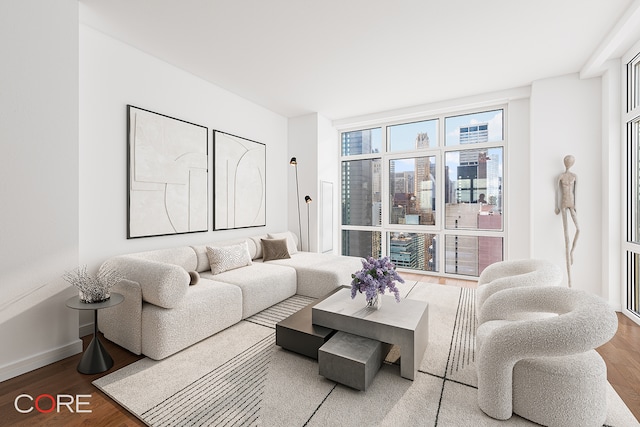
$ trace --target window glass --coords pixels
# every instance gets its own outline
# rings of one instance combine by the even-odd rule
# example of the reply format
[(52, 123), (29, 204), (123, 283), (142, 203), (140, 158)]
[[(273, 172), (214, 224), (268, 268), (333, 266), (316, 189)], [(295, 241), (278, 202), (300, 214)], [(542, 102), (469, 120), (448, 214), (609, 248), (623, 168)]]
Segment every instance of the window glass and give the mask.
[(380, 153), (382, 149), (382, 128), (373, 128), (375, 129), (360, 130), (342, 133), (341, 141), (342, 147), (342, 156), (365, 154)]
[(636, 108), (640, 106), (640, 56), (636, 60), (636, 61), (632, 71), (633, 75), (632, 79), (633, 83), (632, 94), (633, 92), (633, 97), (632, 108)]
[(502, 260), (502, 247), (505, 227), (503, 203), (505, 127), (506, 109), (495, 107), (482, 112), (453, 114), (403, 123), (390, 122), (371, 125), (371, 129), (360, 129), (341, 133), (342, 214), (341, 237), (343, 254), (357, 256), (389, 256), (400, 268), (428, 272), (477, 276), (488, 264)]
[(503, 237), (477, 236), (447, 235), (445, 246), (445, 273), (473, 276), (479, 276), (487, 266), (503, 259)]
[(368, 159), (364, 160), (342, 161), (342, 225), (377, 226), (381, 225), (382, 220), (381, 187), (381, 159)]
[(365, 258), (371, 256), (378, 259), (381, 255), (381, 232), (377, 231), (368, 231), (342, 230), (342, 255), (361, 257)]
[(449, 117), (445, 118), (445, 142), (446, 146), (450, 146), (462, 144), (470, 144), (488, 142), (495, 142), (503, 140), (503, 109), (490, 111)]
[(435, 156), (426, 156), (411, 158), (395, 159), (389, 160), (389, 223), (394, 224), (429, 225), (435, 225), (436, 197), (436, 165)]
[(502, 214), (504, 201), (502, 188), (503, 176), (503, 150), (500, 146), (496, 148), (463, 150), (447, 152), (445, 156), (446, 173), (445, 180), (445, 228), (450, 229), (472, 229), (499, 230), (503, 228)]
[(627, 251), (627, 278), (628, 282), (627, 295), (627, 309), (635, 313), (640, 315), (640, 254)]
[(387, 133), (389, 152), (416, 150), (438, 147), (438, 137), (437, 133), (438, 125), (438, 119), (431, 120), (388, 126)]
[(435, 234), (412, 233), (396, 232), (389, 232), (388, 236), (389, 258), (397, 267), (416, 270), (437, 272), (437, 239)]
[(636, 154), (634, 167), (636, 171), (630, 171), (632, 175), (635, 175), (637, 181), (635, 185), (632, 183), (635, 195), (635, 215), (636, 215), (634, 223), (635, 227), (632, 231), (636, 232), (630, 237), (630, 240), (636, 243), (640, 243), (640, 120), (635, 122), (631, 123), (631, 131), (632, 135), (631, 139), (631, 143), (635, 146)]

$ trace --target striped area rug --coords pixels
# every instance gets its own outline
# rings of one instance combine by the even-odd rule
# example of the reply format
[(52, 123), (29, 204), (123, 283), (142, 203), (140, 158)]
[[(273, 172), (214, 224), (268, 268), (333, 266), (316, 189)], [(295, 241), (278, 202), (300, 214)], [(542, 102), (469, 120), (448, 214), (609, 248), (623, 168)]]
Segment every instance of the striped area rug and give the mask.
[(316, 300), (315, 298), (308, 297), (300, 295), (294, 295), (286, 300), (262, 311), (244, 320), (246, 321), (268, 327), (274, 330), (276, 324)]
[[(149, 426), (256, 426), (293, 427), (358, 426), (450, 426), (454, 425), (501, 426), (505, 423), (493, 420), (481, 412), (477, 405), (477, 380), (475, 361), (475, 290), (417, 282), (405, 287), (402, 294), (404, 298), (429, 301), (429, 343), (415, 380), (411, 381), (400, 377), (400, 366), (385, 362), (367, 392), (359, 392), (319, 376), (317, 361), (282, 349), (275, 345), (275, 324), (314, 300), (296, 296), (251, 317), (175, 355), (160, 361), (143, 359), (95, 381), (96, 386)], [(608, 425), (637, 425), (636, 421), (614, 390), (609, 386), (609, 410)], [(518, 426), (532, 426), (536, 425), (515, 415), (506, 423)]]
[[(275, 346), (275, 333), (269, 335), (226, 363), (213, 370), (150, 409), (142, 413), (142, 419), (147, 423), (154, 426), (202, 426), (209, 425), (242, 426), (257, 425), (262, 400), (263, 388), (271, 356)], [(245, 321), (274, 329), (276, 324), (315, 300), (316, 299), (299, 295), (295, 295), (288, 299), (244, 320)]]
[(275, 341), (273, 333), (228, 362), (220, 366), (142, 414), (142, 419), (151, 426), (206, 426), (211, 425), (244, 426), (255, 425), (258, 421), (264, 385), (271, 354), (274, 348)]
[(452, 376), (454, 372), (458, 372), (475, 362), (475, 342), (476, 320), (475, 289), (462, 288), (460, 292), (450, 349), (447, 370), (448, 376)]

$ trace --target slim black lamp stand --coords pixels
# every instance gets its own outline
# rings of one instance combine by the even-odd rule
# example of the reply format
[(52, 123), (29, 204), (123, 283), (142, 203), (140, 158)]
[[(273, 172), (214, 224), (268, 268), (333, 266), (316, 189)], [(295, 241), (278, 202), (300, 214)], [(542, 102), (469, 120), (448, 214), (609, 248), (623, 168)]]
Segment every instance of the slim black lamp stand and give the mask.
[(296, 157), (292, 157), (290, 160), (290, 165), (291, 165), (295, 166), (296, 182), (296, 194), (297, 192), (296, 203), (298, 212), (299, 234), (299, 238), (300, 240), (299, 245), (299, 249), (302, 249), (302, 245), (301, 238), (302, 240), (301, 229), (300, 209), (299, 200), (300, 200), (299, 193), (298, 176), (297, 165), (297, 161)]
[(307, 205), (307, 235), (308, 233), (307, 240), (308, 244), (307, 247), (307, 251), (310, 252), (310, 233), (310, 217), (309, 210), (310, 206), (309, 206), (312, 201), (311, 197), (308, 195), (305, 196), (305, 201)]

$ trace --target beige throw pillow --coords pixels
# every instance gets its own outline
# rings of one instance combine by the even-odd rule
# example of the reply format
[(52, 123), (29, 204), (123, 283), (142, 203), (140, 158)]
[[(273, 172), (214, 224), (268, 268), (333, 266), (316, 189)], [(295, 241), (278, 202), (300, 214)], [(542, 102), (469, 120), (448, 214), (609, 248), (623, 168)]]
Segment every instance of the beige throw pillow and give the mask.
[(246, 241), (236, 245), (217, 247), (211, 247), (207, 246), (206, 249), (211, 269), (212, 274), (217, 274), (234, 269), (250, 265), (252, 264), (251, 258)]
[(263, 254), (263, 261), (267, 261), (281, 259), (285, 259), (290, 258), (290, 256), (287, 245), (287, 239), (261, 239), (261, 242)]

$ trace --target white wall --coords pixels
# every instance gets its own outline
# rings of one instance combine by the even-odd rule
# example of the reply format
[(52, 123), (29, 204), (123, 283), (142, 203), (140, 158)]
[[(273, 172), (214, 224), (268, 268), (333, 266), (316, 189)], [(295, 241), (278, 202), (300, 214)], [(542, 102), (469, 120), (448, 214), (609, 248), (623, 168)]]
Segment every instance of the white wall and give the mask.
[[(331, 233), (333, 253), (338, 254), (339, 240), (341, 237), (339, 233), (339, 227), (341, 223), (341, 170), (340, 159), (341, 149), (339, 132), (334, 128), (330, 120), (320, 115), (318, 115), (318, 186), (317, 193), (319, 197), (317, 199), (316, 209), (318, 214), (317, 219), (316, 251), (322, 251), (322, 241), (323, 237), (320, 233)], [(322, 181), (333, 183), (333, 230), (323, 230), (320, 224), (321, 218), (322, 201), (320, 196), (321, 190), (320, 186)]]
[(0, 323), (0, 381), (79, 352), (83, 347), (77, 336), (78, 313), (65, 307), (64, 301), (74, 293), (61, 278), (65, 271), (75, 268), (78, 262), (78, 7), (77, 0), (23, 0), (0, 3), (0, 55), (3, 64), (0, 68), (0, 140), (3, 148), (0, 157), (0, 197), (2, 204), (0, 211)]
[[(530, 197), (531, 215), (532, 256), (553, 261), (565, 268), (565, 250), (563, 229), (561, 217), (555, 214), (555, 187), (558, 177), (564, 170), (563, 157), (570, 154), (575, 155), (575, 164), (571, 169), (577, 176), (576, 204), (578, 221), (581, 231), (575, 252), (572, 273), (573, 286), (602, 296), (602, 210), (609, 208), (603, 200), (602, 183), (602, 113), (601, 78), (581, 80), (577, 74), (573, 74), (533, 82), (531, 97), (531, 145), (530, 149), (531, 187)], [(568, 222), (573, 225), (569, 216)]]
[(602, 222), (601, 226), (602, 244), (602, 297), (608, 300), (616, 310), (621, 310), (626, 304), (626, 292), (625, 288), (626, 280), (626, 270), (623, 279), (623, 263), (626, 264), (622, 255), (622, 237), (626, 231), (622, 227), (622, 214), (626, 209), (626, 199), (623, 195), (626, 169), (624, 165), (624, 152), (622, 147), (626, 145), (626, 141), (622, 142), (620, 120), (622, 107), (621, 70), (621, 62), (617, 61), (609, 61), (607, 70), (602, 77), (602, 143), (601, 147), (602, 165)]
[[(287, 119), (179, 69), (94, 30), (84, 25), (80, 25), (80, 259), (92, 269), (97, 268), (104, 260), (113, 255), (180, 245), (197, 244), (288, 229), (287, 216), (283, 209), (287, 202), (287, 194), (281, 190), (286, 187), (288, 166), (287, 139)], [(216, 129), (266, 144), (267, 160), (267, 207), (266, 227), (132, 239), (126, 240), (127, 197), (126, 110), (128, 104), (205, 126), (209, 128), (209, 153), (213, 153), (211, 130)], [(209, 204), (209, 229), (211, 229), (213, 198), (211, 193)]]
[[(317, 203), (318, 161), (317, 157), (318, 149), (317, 145), (318, 131), (318, 117), (316, 113), (289, 119), (288, 127), (289, 137), (288, 158), (297, 157), (298, 192), (296, 188), (296, 167), (289, 166), (287, 190), (290, 196), (288, 205), (289, 223), (289, 229), (298, 235), (302, 233), (300, 248), (306, 251), (310, 248), (315, 252), (315, 234), (317, 217), (316, 212)], [(307, 216), (307, 207), (304, 199), (307, 194), (314, 200), (309, 207), (309, 213)], [(309, 246), (309, 240), (312, 240), (313, 244)], [(299, 191), (299, 199), (297, 194)]]
[[(301, 220), (302, 248), (314, 252), (320, 252), (321, 232), (327, 232), (321, 229), (319, 222), (321, 218), (320, 212), (322, 208), (320, 195), (322, 181), (333, 183), (333, 218), (334, 229), (327, 231), (332, 233), (333, 249), (337, 248), (339, 216), (339, 152), (338, 133), (329, 119), (317, 113), (310, 114), (289, 119), (289, 157), (296, 157), (298, 162), (298, 175), (300, 198), (299, 202)], [(298, 234), (298, 212), (296, 202), (296, 185), (295, 168), (291, 167), (289, 173), (289, 181), (288, 190), (292, 197), (288, 206), (289, 218), (289, 228)], [(307, 194), (314, 200), (308, 207), (304, 200)]]
[(509, 102), (507, 114), (507, 128), (508, 138), (506, 148), (506, 175), (507, 181), (504, 189), (506, 202), (505, 222), (506, 236), (504, 244), (505, 259), (525, 259), (531, 257), (531, 227), (531, 201), (526, 196), (532, 179), (529, 162), (530, 154), (530, 107), (529, 98), (513, 100)]

